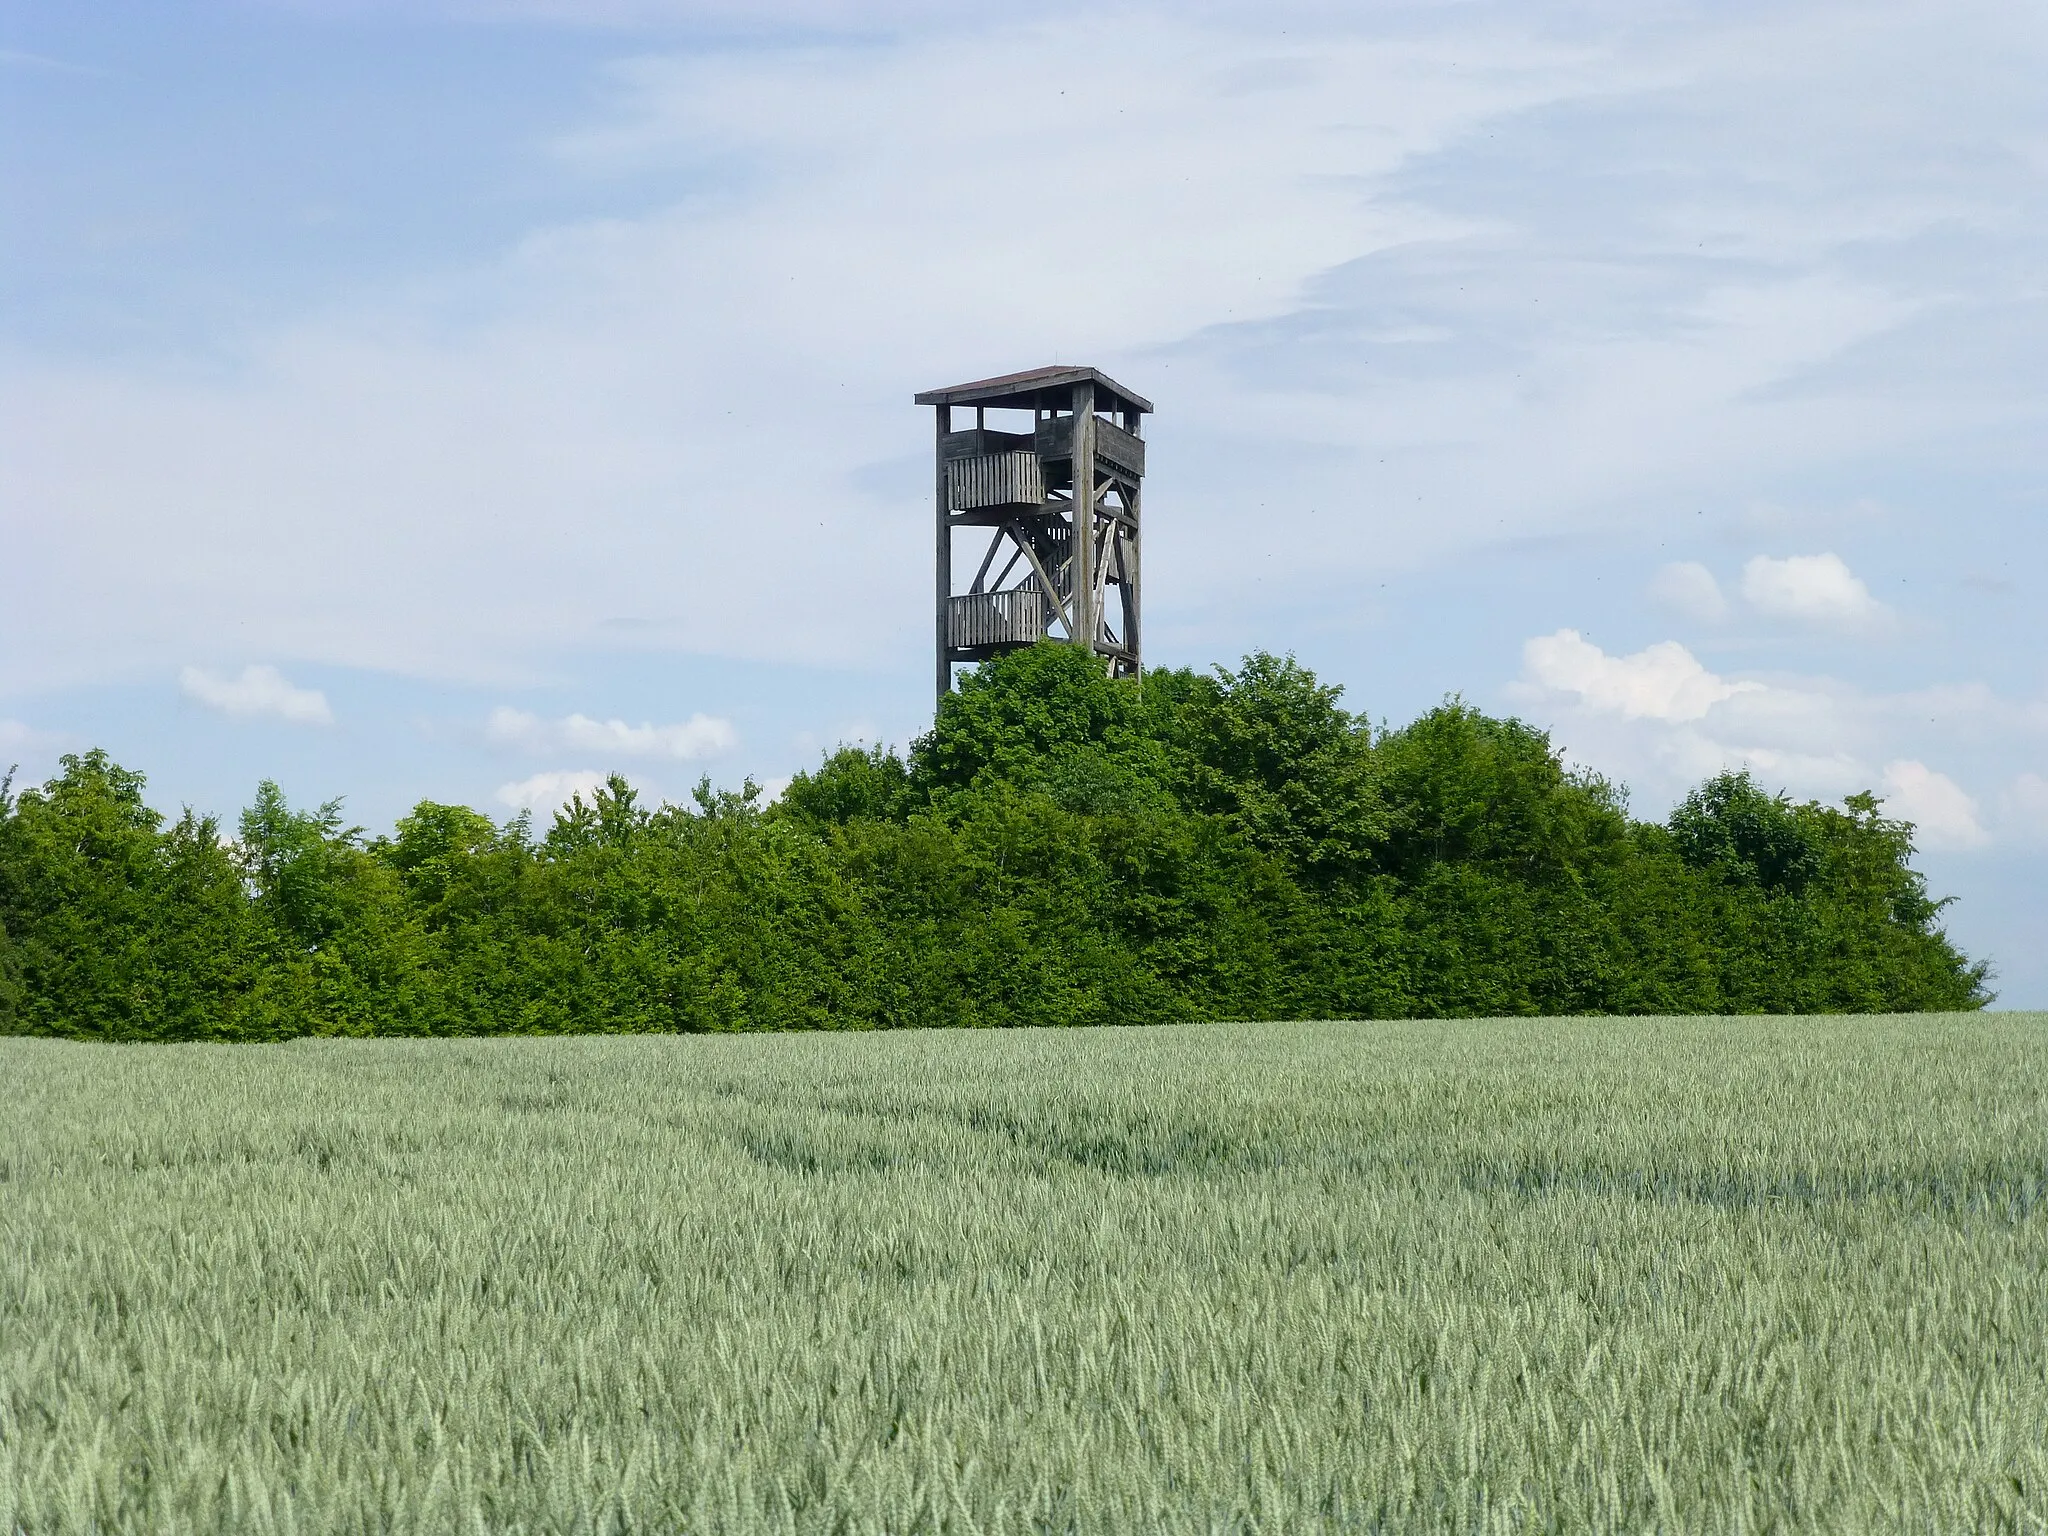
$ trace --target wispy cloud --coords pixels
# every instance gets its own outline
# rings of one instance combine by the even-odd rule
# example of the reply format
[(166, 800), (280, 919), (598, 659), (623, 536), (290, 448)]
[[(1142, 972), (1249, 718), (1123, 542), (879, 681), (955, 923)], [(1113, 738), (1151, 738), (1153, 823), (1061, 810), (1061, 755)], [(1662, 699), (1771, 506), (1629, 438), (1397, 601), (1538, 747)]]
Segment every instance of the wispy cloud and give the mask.
[(536, 815), (551, 814), (580, 794), (588, 803), (596, 790), (607, 782), (607, 773), (594, 769), (542, 771), (527, 778), (502, 785), (495, 791), (495, 798), (502, 805), (516, 812), (524, 811)]
[(1678, 562), (1665, 565), (1654, 576), (1649, 588), (1650, 594), (1661, 606), (1683, 616), (1705, 622), (1719, 621), (1727, 616), (1729, 606), (1717, 580), (1709, 569), (1698, 562)]
[(645, 723), (634, 725), (620, 719), (599, 720), (576, 712), (551, 721), (529, 712), (502, 706), (494, 710), (485, 724), (485, 737), (491, 744), (537, 753), (561, 751), (604, 753), (616, 757), (649, 757), (688, 761), (715, 756), (735, 748), (739, 734), (729, 720), (699, 713), (682, 722), (664, 725)]
[(1720, 677), (1677, 642), (1662, 642), (1628, 656), (1611, 656), (1572, 630), (1526, 641), (1522, 677), (1508, 690), (1519, 706), (1554, 730), (1572, 758), (1651, 789), (1654, 797), (1672, 798), (1703, 777), (1725, 769), (1751, 769), (1773, 787), (1830, 800), (1858, 790), (1873, 790), (1886, 800), (1888, 813), (1917, 824), (1921, 846), (1950, 853), (1974, 850), (2048, 833), (2048, 780), (2022, 773), (1998, 798), (1999, 814), (1993, 818), (1951, 772), (1930, 765), (1928, 757), (1981, 758), (1985, 742), (2036, 743), (2048, 737), (2048, 708), (2009, 702), (1981, 685), (1887, 693), (1869, 692), (1832, 677), (1777, 680)]
[[(634, 645), (845, 666), (893, 655), (927, 584), (910, 555), (928, 434), (907, 399), (919, 387), (1082, 354), (1113, 369), (1218, 322), (1279, 318), (1309, 300), (1309, 284), (1366, 251), (1469, 231), (1480, 222), (1385, 193), (1384, 178), (1491, 119), (1584, 90), (1587, 49), (1548, 44), (1517, 23), (1440, 38), (1327, 26), (1308, 48), (1255, 19), (1113, 10), (1068, 23), (1008, 19), (831, 45), (680, 49), (620, 66), (608, 108), (554, 145), (560, 171), (603, 189), (635, 169), (681, 189), (671, 203), (533, 229), (454, 281), (410, 284), (216, 347), (236, 364), (199, 376), (28, 357), (0, 370), (0, 414), (20, 423), (0, 491), (47, 530), (46, 566), (91, 561), (94, 645), (27, 644), (0, 662), (29, 681), (116, 669), (171, 646), (196, 650), (226, 633), (325, 662), (439, 676), (501, 676), (564, 645), (620, 643), (605, 617), (628, 612), (650, 621)], [(1019, 175), (1114, 213), (1115, 239), (1075, 241), (1059, 222), (1017, 217)], [(42, 587), (22, 593), (25, 635), (76, 630)], [(1216, 391), (1184, 368), (1176, 412), (1199, 431), (1190, 396)], [(1017, 123), (1058, 123), (1020, 159)], [(762, 622), (763, 578), (773, 570), (774, 622)], [(1243, 73), (1264, 60), (1267, 89)]]
[[(646, 38), (547, 152), (593, 216), (473, 234), (496, 253), (434, 279), (362, 280), (355, 301), (210, 337), (205, 370), (40, 350), (0, 360), (0, 414), (16, 424), (0, 490), (32, 535), (40, 578), (0, 587), (18, 629), (0, 684), (105, 678), (154, 655), (215, 653), (223, 643), (432, 677), (503, 677), (571, 647), (620, 644), (607, 615), (644, 617), (634, 646), (827, 664), (894, 663), (919, 634), (924, 439), (906, 402), (913, 388), (1057, 357), (1098, 360), (1160, 397), (1155, 505), (1178, 539), (1147, 600), (1156, 626), (1193, 614), (1210, 630), (1246, 589), (1242, 517), (1260, 509), (1262, 579), (1350, 587), (1502, 537), (1691, 518), (1690, 508), (1793, 478), (1862, 477), (1880, 454), (1941, 470), (1986, 441), (2036, 480), (2039, 433), (1986, 430), (2040, 408), (2041, 309), (2028, 283), (2039, 238), (2038, 36), (2008, 6), (1667, 7), (1620, 24), (1611, 8), (1304, 6), (1282, 27), (1269, 6), (1092, 7), (1058, 21), (988, 14), (924, 27), (912, 2), (854, 45), (805, 28), (857, 5), (790, 0), (791, 36), (727, 48), (684, 33)], [(1017, 217), (1026, 181), (1114, 212), (1115, 238), (1078, 241), (1061, 221)], [(626, 21), (704, 17), (703, 6), (622, 0), (587, 13)], [(445, 0), (451, 15), (569, 14), (578, 6)], [(1017, 123), (1059, 124), (1021, 151)], [(1928, 355), (1968, 377), (1930, 379)]]
[(1944, 850), (1978, 849), (1991, 841), (1983, 826), (1976, 802), (1954, 780), (1916, 760), (1904, 759), (1888, 763), (1882, 772), (1887, 815), (1914, 823), (1922, 846)]
[(277, 668), (267, 665), (249, 665), (237, 676), (227, 677), (190, 665), (181, 670), (179, 682), (184, 696), (208, 708), (236, 718), (273, 718), (296, 724), (331, 725), (335, 717), (322, 691), (294, 686)]
[(16, 790), (37, 781), (54, 768), (59, 752), (72, 743), (60, 733), (39, 729), (18, 719), (0, 718), (0, 778), (14, 771)]
[(43, 745), (53, 738), (18, 720), (0, 717), (0, 752)]
[(29, 51), (0, 48), (0, 67), (95, 78), (105, 78), (110, 72), (98, 67), (73, 63)]
[(1575, 630), (1565, 629), (1548, 636), (1529, 639), (1523, 649), (1526, 676), (1539, 687), (1575, 695), (1595, 709), (1615, 712), (1625, 719), (1688, 721), (1700, 719), (1716, 704), (1742, 693), (1760, 691), (1761, 684), (1725, 681), (1708, 671), (1684, 646), (1674, 641), (1661, 642), (1629, 656), (1610, 656)]
[(2048, 776), (2030, 771), (2017, 774), (2004, 789), (2000, 797), (2001, 820), (2026, 842), (2048, 842)]
[(1746, 601), (1763, 615), (1835, 628), (1867, 629), (1889, 620), (1891, 613), (1835, 553), (1774, 558), (1759, 555), (1749, 560), (1743, 568), (1741, 590)]

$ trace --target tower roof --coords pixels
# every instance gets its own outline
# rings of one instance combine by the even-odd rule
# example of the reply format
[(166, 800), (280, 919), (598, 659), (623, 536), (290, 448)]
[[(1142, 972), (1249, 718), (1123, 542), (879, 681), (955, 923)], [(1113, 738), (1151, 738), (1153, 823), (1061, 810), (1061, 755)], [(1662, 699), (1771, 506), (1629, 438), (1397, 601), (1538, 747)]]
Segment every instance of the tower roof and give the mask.
[(913, 402), (919, 405), (965, 405), (1027, 409), (1043, 405), (1070, 406), (1072, 385), (1092, 381), (1113, 397), (1116, 406), (1147, 414), (1154, 409), (1151, 403), (1120, 385), (1096, 368), (1080, 366), (1048, 366), (918, 393)]

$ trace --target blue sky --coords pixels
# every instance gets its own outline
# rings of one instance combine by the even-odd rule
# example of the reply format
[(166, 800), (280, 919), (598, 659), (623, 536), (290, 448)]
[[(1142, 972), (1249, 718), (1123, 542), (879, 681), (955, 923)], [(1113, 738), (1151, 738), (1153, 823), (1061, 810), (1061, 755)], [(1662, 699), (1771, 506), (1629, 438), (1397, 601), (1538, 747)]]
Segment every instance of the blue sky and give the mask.
[(1653, 814), (1724, 763), (1829, 801), (1868, 786), (1914, 822), (1957, 937), (1998, 965), (2005, 1004), (2048, 1006), (2048, 434), (2048, 11), (2009, 4), (1062, 5), (538, 3), (0, 4), (0, 759), (40, 779), (63, 752), (98, 743), (149, 774), (154, 799), (234, 815), (262, 776), (379, 829), (423, 796), (511, 814), (614, 766), (676, 799), (698, 778), (779, 780), (843, 738), (905, 742), (929, 721), (928, 427), (912, 391), (1046, 362), (1093, 362), (1154, 399), (1147, 541), (1148, 662), (1198, 665), (1290, 649), (1375, 717), (1400, 723), (1450, 693), (1539, 723)]

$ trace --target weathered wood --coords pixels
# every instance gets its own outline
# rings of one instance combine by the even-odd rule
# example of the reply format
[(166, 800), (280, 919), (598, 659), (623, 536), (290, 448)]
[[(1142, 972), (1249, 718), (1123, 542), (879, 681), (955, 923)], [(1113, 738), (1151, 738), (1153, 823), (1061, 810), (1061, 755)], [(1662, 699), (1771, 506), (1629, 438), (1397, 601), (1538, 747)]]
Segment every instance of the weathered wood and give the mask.
[(1140, 561), (1141, 543), (1138, 536), (1139, 490), (1134, 484), (1126, 489), (1129, 532), (1124, 544), (1124, 579), (1120, 584), (1120, 596), (1124, 611), (1124, 643), (1128, 650), (1132, 675), (1141, 673), (1141, 578)]
[(952, 531), (948, 516), (944, 445), (951, 431), (951, 406), (941, 402), (935, 412), (938, 450), (935, 481), (936, 543), (936, 607), (935, 620), (937, 657), (936, 694), (941, 699), (951, 690), (951, 663), (949, 659), (949, 608), (952, 585)]
[[(1139, 500), (1147, 447), (1136, 429), (1151, 406), (1092, 368), (1062, 367), (1036, 370), (920, 394), (917, 403), (937, 406), (935, 493), (938, 525), (936, 639), (939, 693), (949, 690), (953, 664), (980, 660), (1045, 637), (1055, 623), (1066, 639), (1100, 657), (1111, 675), (1134, 676), (1140, 672)], [(994, 529), (966, 594), (953, 592), (953, 533), (966, 527)], [(990, 430), (985, 417), (992, 408), (1029, 409), (1035, 427), (1029, 433)], [(953, 431), (952, 410), (973, 406), (974, 426)], [(1004, 586), (1022, 561), (1029, 571), (1015, 586)]]
[(1020, 546), (1012, 548), (1009, 557), (1000, 571), (989, 585), (992, 590), (1002, 588), (1019, 560), (1024, 558), (1025, 550)]
[(1029, 432), (1014, 433), (982, 428), (950, 433), (942, 440), (940, 451), (942, 458), (954, 459), (1017, 451), (1034, 451), (1035, 435)]
[[(1141, 478), (1145, 471), (1145, 446), (1144, 440), (1097, 414), (1092, 425), (1098, 468), (1105, 467)], [(1077, 416), (1062, 416), (1040, 422), (1032, 435), (1031, 447), (1041, 459), (1051, 462), (1071, 462)]]
[(917, 394), (913, 402), (919, 405), (974, 405), (990, 408), (1032, 408), (1058, 399), (1062, 406), (1069, 387), (1085, 382), (1101, 386), (1105, 407), (1140, 414), (1151, 413), (1152, 403), (1119, 385), (1099, 370), (1091, 367), (1053, 366), (990, 378)]
[(1008, 590), (955, 596), (949, 600), (949, 642), (953, 649), (988, 646), (1030, 644), (1044, 637), (1046, 630), (1045, 596), (1034, 584), (1027, 583)]
[(1012, 525), (1011, 536), (1030, 565), (1040, 587), (1049, 597), (1055, 611), (1054, 616), (1066, 630), (1071, 640), (1075, 632), (1067, 585), (1059, 580), (1055, 569), (1049, 567), (1042, 551), (1025, 529)]
[(1033, 452), (1023, 451), (944, 460), (949, 511), (962, 511), (985, 507), (1036, 506), (1045, 501), (1045, 486), (1041, 461)]
[(1145, 443), (1140, 437), (1109, 421), (1098, 419), (1095, 428), (1095, 449), (1098, 459), (1141, 478), (1145, 471)]
[[(1005, 534), (999, 529), (996, 534), (992, 537), (976, 574), (969, 586), (969, 594), (982, 592), (984, 580), (997, 552), (1005, 541)], [(995, 585), (1001, 586), (1000, 577)]]
[(1099, 637), (1095, 571), (1094, 464), (1095, 386), (1092, 378), (1073, 385), (1071, 444), (1074, 480), (1076, 566), (1073, 579), (1074, 639), (1085, 648), (1094, 650)]
[(997, 528), (1021, 519), (1035, 519), (1048, 514), (1052, 503), (1033, 504), (1000, 504), (950, 513), (950, 521), (955, 528)]

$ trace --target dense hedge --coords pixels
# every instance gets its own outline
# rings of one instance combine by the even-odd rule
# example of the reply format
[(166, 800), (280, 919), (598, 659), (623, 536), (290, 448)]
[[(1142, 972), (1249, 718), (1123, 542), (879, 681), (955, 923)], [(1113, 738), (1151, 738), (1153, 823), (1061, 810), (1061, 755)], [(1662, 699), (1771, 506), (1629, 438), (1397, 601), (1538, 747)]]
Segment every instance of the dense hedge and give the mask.
[(1662, 826), (1631, 821), (1613, 785), (1563, 767), (1542, 732), (1450, 702), (1401, 730), (1376, 734), (1294, 662), (1257, 654), (1236, 673), (1167, 671), (1113, 683), (1073, 648), (1048, 644), (999, 659), (966, 680), (908, 756), (842, 748), (764, 809), (756, 790), (696, 792), (694, 807), (643, 808), (623, 779), (561, 813), (545, 833), (428, 801), (375, 840), (343, 825), (338, 804), (297, 812), (266, 782), (231, 842), (190, 810), (170, 825), (144, 805), (142, 778), (96, 752), (69, 758), (51, 783), (0, 799), (0, 1030), (114, 1039), (270, 1038), (307, 1033), (461, 1033), (1070, 1024), (1251, 1017), (1955, 1009), (1983, 1004), (1985, 972), (1950, 945), (1911, 860), (1910, 830), (1861, 794), (1838, 809), (1788, 802), (1736, 774), (1709, 780)]

